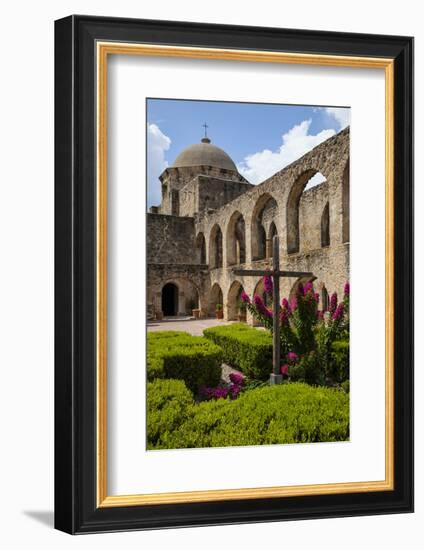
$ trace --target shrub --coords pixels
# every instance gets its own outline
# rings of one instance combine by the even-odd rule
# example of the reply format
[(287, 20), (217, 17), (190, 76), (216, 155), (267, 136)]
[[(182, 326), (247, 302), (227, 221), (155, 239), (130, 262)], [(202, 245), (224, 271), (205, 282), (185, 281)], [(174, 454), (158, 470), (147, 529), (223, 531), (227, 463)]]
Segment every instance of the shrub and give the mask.
[(155, 445), (161, 436), (167, 432), (171, 432), (181, 424), (187, 417), (189, 407), (193, 402), (192, 395), (182, 380), (164, 380), (158, 379), (153, 382), (147, 384), (147, 429), (149, 444)]
[(152, 434), (148, 429), (148, 449), (159, 449), (212, 447), (335, 441), (343, 441), (349, 439), (349, 397), (346, 393), (332, 389), (320, 387), (315, 388), (302, 383), (295, 383), (258, 388), (244, 393), (236, 400), (223, 399), (208, 401), (195, 405), (186, 400), (181, 408), (179, 419), (166, 409), (174, 407), (172, 400), (167, 397), (159, 401), (165, 404), (159, 413), (149, 397), (148, 402), (148, 415), (152, 415), (152, 421), (148, 421), (148, 426), (152, 426)]
[(328, 375), (336, 381), (340, 383), (348, 380), (349, 376), (349, 362), (350, 356), (349, 352), (350, 348), (349, 343), (349, 339), (345, 340), (339, 340), (332, 343), (332, 349), (331, 356), (330, 367)]
[[(319, 294), (315, 292), (312, 282), (308, 282), (304, 285), (299, 284), (296, 293), (290, 301), (284, 297), (279, 306), (280, 342), (282, 364), (281, 371), (284, 376), (288, 375), (292, 379), (303, 380), (315, 384), (333, 385), (340, 382), (348, 377), (348, 352), (333, 348), (333, 342), (340, 340), (349, 340), (349, 314), (350, 284), (346, 283), (343, 294), (343, 299), (339, 302), (336, 292), (331, 295), (329, 306), (325, 304), (323, 310), (319, 309)], [(257, 319), (271, 332), (273, 331), (273, 310), (266, 305), (262, 296), (256, 295), (251, 299), (244, 291), (240, 297), (252, 315)], [(263, 278), (264, 290), (268, 297), (272, 298), (272, 279), (266, 274)], [(298, 364), (291, 364), (289, 357), (290, 352), (306, 358)]]
[(167, 378), (183, 380), (189, 389), (196, 393), (201, 386), (215, 386), (219, 383), (221, 376), (222, 350), (204, 337), (193, 336), (187, 333), (174, 331), (161, 331), (147, 334), (147, 377), (149, 381), (159, 378)]
[(253, 378), (266, 379), (272, 370), (272, 340), (271, 335), (267, 332), (258, 330), (241, 323), (215, 327), (204, 330), (204, 336), (211, 340), (222, 348), (223, 352), (224, 362), (241, 371), (246, 375)]

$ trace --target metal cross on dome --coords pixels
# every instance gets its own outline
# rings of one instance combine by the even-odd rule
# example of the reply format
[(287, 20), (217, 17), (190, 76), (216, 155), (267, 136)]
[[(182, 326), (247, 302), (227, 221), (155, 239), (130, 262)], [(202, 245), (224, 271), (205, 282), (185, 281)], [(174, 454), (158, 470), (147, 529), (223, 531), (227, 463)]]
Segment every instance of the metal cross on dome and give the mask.
[(270, 384), (281, 384), (282, 380), (282, 375), (280, 371), (280, 321), (279, 317), (280, 309), (280, 299), (279, 286), (280, 278), (285, 277), (313, 277), (313, 272), (283, 271), (280, 270), (279, 261), (279, 236), (274, 236), (272, 241), (273, 261), (272, 270), (254, 270), (233, 269), (233, 274), (241, 276), (271, 276), (273, 281), (273, 371), (270, 376)]
[(207, 138), (208, 137), (207, 134), (207, 128), (209, 127), (206, 122), (202, 125), (205, 129), (205, 136), (203, 137)]

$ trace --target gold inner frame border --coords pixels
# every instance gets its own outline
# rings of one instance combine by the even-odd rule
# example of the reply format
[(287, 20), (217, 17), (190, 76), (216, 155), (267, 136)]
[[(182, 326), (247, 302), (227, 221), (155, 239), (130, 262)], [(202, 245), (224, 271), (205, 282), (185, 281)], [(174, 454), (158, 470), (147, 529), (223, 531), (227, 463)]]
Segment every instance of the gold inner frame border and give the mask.
[[(97, 298), (96, 372), (97, 388), (96, 433), (97, 507), (140, 506), (144, 505), (203, 502), (248, 499), (385, 491), (394, 490), (394, 60), (390, 58), (379, 58), (227, 49), (156, 45), (149, 44), (97, 41), (96, 46), (97, 76), (96, 98), (97, 102), (97, 172), (96, 181), (97, 195), (96, 222), (97, 242), (96, 266), (97, 280)], [(385, 73), (385, 282), (386, 309), (385, 314), (385, 479), (380, 481), (368, 481), (306, 485), (245, 488), (235, 489), (120, 495), (109, 496), (107, 492), (107, 77), (108, 55), (128, 55), (256, 62), (359, 68), (383, 69)]]

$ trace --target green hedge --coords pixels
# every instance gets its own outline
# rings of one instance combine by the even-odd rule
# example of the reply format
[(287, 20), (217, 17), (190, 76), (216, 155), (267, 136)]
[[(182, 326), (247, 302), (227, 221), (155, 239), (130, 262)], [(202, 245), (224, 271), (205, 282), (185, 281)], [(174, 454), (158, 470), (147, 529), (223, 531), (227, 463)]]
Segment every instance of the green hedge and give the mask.
[(204, 330), (204, 336), (212, 341), (222, 347), (224, 355), (224, 362), (241, 371), (249, 377), (264, 379), (268, 378), (272, 370), (272, 338), (269, 332), (264, 331), (253, 328), (241, 323), (235, 323), (235, 324), (220, 326)]
[(223, 399), (195, 404), (189, 400), (181, 385), (170, 385), (171, 381), (157, 380), (148, 386), (148, 449), (166, 449), (235, 446), (315, 442), (343, 441), (349, 439), (349, 397), (345, 392), (322, 387), (312, 387), (305, 384), (295, 383), (263, 387), (245, 392), (236, 400)]
[(330, 367), (330, 375), (335, 381), (339, 382), (343, 382), (348, 381), (349, 377), (349, 365), (350, 349), (349, 340), (340, 340), (332, 342), (332, 347)]
[(149, 382), (157, 378), (183, 380), (190, 390), (197, 392), (202, 385), (215, 387), (219, 383), (221, 376), (221, 366), (223, 359), (222, 350), (210, 341), (202, 337), (193, 336), (187, 333), (172, 331), (148, 332), (147, 341), (147, 377)]
[(181, 422), (188, 418), (189, 405), (193, 403), (192, 394), (187, 388), (184, 382), (179, 380), (158, 380), (147, 384), (148, 407), (147, 424), (147, 431), (150, 444), (155, 444), (160, 438), (161, 434), (171, 432), (181, 424)]

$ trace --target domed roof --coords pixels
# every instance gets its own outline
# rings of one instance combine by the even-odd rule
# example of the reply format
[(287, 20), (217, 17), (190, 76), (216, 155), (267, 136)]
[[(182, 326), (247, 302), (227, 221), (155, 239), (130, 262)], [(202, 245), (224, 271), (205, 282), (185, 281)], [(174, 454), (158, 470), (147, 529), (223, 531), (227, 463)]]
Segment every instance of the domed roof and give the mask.
[(180, 153), (175, 160), (172, 166), (177, 167), (204, 166), (211, 166), (233, 171), (237, 171), (236, 165), (227, 153), (219, 147), (212, 145), (209, 138), (206, 137), (201, 140), (201, 143), (191, 145)]

